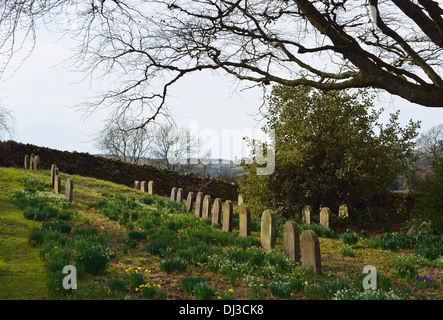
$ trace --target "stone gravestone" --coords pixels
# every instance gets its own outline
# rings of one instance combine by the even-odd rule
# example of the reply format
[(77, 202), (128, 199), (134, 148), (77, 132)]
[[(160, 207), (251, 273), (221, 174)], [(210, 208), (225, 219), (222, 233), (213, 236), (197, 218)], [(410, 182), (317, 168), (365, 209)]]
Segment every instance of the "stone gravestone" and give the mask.
[(265, 210), (262, 215), (261, 220), (261, 234), (260, 239), (262, 247), (267, 250), (273, 249), (275, 247), (276, 237), (276, 228), (275, 224), (276, 220), (276, 216), (275, 213), (270, 210)]
[(240, 206), (245, 203), (245, 200), (243, 196), (241, 195), (239, 195), (238, 198), (238, 206)]
[(291, 258), (292, 261), (296, 262), (300, 261), (300, 238), (298, 224), (294, 221), (287, 221), (283, 227), (283, 238), (282, 236), (283, 249), (287, 255)]
[(61, 180), (60, 175), (56, 174), (58, 175), (55, 175), (54, 180), (54, 192), (57, 194), (59, 194), (61, 189)]
[(36, 155), (35, 157), (34, 155), (33, 162), (33, 170), (38, 170), (40, 166), (40, 159), (38, 155)]
[(65, 190), (65, 196), (68, 202), (72, 202), (73, 200), (73, 180), (70, 178), (69, 177), (66, 181)]
[(202, 218), (206, 219), (210, 218), (211, 214), (212, 203), (212, 199), (210, 195), (205, 195), (203, 201)]
[(139, 190), (140, 190), (140, 181), (136, 180), (135, 182), (134, 180), (134, 189)]
[(349, 213), (348, 208), (346, 204), (341, 204), (339, 208), (338, 213), (339, 218), (343, 219), (348, 217), (349, 215)]
[(177, 191), (176, 198), (176, 202), (181, 203), (182, 203), (183, 199), (183, 190), (182, 188), (178, 188)]
[(30, 157), (29, 168), (31, 170), (33, 170), (34, 160), (35, 155), (33, 154), (32, 153)]
[(51, 165), (51, 169), (50, 176), (52, 188), (54, 186), (54, 182), (55, 174), (56, 165), (54, 164)]
[(324, 207), (321, 209), (320, 216), (320, 224), (327, 228), (329, 228), (329, 218), (331, 214), (331, 212), (329, 208), (328, 207)]
[(154, 181), (149, 181), (148, 184), (148, 194), (150, 195), (154, 195), (155, 190), (154, 189)]
[(204, 196), (202, 192), (198, 192), (196, 196), (195, 205), (195, 215), (198, 217), (202, 217), (203, 201)]
[(311, 223), (312, 209), (313, 208), (309, 205), (305, 205), (302, 210), (302, 223), (308, 225)]
[(212, 210), (212, 224), (219, 224), (221, 223), (222, 211), (222, 202), (220, 198), (216, 198), (213, 203)]
[(301, 241), (301, 255), (302, 265), (306, 267), (312, 267), (314, 272), (320, 274), (321, 272), (321, 262), (320, 247), (318, 238), (316, 234), (313, 230), (306, 230), (302, 233), (300, 243)]
[(147, 192), (147, 185), (146, 181), (141, 181), (140, 184), (140, 190), (143, 192)]
[(251, 234), (251, 215), (250, 210), (248, 205), (243, 204), (240, 209), (239, 228), (239, 237), (243, 237), (248, 236)]
[(29, 169), (29, 155), (25, 155), (24, 160), (24, 169), (27, 169), (25, 170)]
[(231, 232), (232, 232), (233, 224), (233, 208), (232, 201), (228, 200), (226, 200), (223, 205), (223, 218), (222, 231)]
[(177, 188), (175, 187), (174, 186), (171, 190), (170, 200), (172, 201), (176, 201), (177, 197)]
[(188, 213), (192, 211), (193, 205), (194, 205), (195, 197), (193, 192), (189, 192), (187, 196), (186, 206), (186, 210)]

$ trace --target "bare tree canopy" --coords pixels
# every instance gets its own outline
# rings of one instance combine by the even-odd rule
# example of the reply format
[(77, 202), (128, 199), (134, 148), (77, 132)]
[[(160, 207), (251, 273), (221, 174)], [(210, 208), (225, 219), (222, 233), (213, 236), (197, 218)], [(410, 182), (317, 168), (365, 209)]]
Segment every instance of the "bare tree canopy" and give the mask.
[(7, 137), (7, 136), (11, 137), (12, 135), (14, 124), (14, 119), (10, 110), (4, 107), (0, 106), (0, 139), (3, 139)]
[(115, 88), (87, 107), (111, 106), (117, 116), (129, 109), (150, 110), (150, 117), (140, 120), (141, 126), (158, 115), (163, 106), (170, 86), (189, 73), (205, 70), (217, 70), (257, 85), (280, 84), (292, 86), (307, 85), (324, 90), (367, 87), (381, 89), (414, 103), (430, 107), (443, 107), (442, 53), (443, 45), (443, 6), (441, 2), (430, 0), (369, 0), (365, 1), (301, 0), (193, 0), (146, 1), (126, 0), (92, 0), (88, 2), (77, 0), (4, 0), (0, 5), (0, 52), (8, 59), (28, 40), (35, 41), (36, 27), (40, 20), (51, 24), (59, 22), (69, 9), (74, 9), (77, 29), (65, 30), (82, 41), (73, 59), (74, 66), (96, 75), (111, 75), (117, 80)]
[(417, 140), (417, 146), (419, 149), (420, 154), (425, 162), (425, 163), (429, 164), (436, 163), (441, 156), (442, 158), (443, 152), (443, 124), (435, 126), (420, 135)]
[(143, 128), (133, 129), (137, 124), (136, 119), (130, 118), (119, 118), (118, 121), (109, 121), (104, 128), (96, 134), (96, 147), (107, 154), (113, 156), (122, 161), (137, 164), (141, 164), (142, 157), (146, 156), (153, 139), (152, 137), (154, 130), (153, 128), (148, 126)]

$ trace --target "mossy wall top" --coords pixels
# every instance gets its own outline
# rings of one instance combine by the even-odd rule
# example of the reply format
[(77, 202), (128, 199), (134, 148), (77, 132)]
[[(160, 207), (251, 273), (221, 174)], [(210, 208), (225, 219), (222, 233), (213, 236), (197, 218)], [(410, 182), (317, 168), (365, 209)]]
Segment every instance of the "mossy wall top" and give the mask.
[(0, 142), (0, 166), (22, 168), (24, 167), (24, 158), (27, 153), (30, 157), (31, 154), (40, 155), (40, 169), (50, 169), (52, 164), (56, 164), (61, 172), (69, 174), (76, 174), (114, 182), (132, 187), (135, 180), (144, 181), (148, 181), (153, 180), (155, 184), (155, 193), (169, 197), (172, 187), (182, 187), (185, 195), (190, 191), (201, 191), (215, 198), (219, 197), (223, 200), (236, 200), (238, 196), (238, 190), (237, 186), (221, 180), (210, 178), (201, 178), (193, 174), (182, 174), (172, 171), (162, 170), (152, 166), (145, 165), (141, 166), (127, 163), (117, 160), (105, 158), (101, 156), (95, 156), (88, 153), (61, 151), (49, 148), (15, 142), (10, 140), (5, 142)]

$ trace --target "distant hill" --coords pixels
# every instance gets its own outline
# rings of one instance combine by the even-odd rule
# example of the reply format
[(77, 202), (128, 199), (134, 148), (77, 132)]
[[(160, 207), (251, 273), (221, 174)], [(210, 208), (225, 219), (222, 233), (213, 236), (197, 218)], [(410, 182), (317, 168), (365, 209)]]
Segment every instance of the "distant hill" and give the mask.
[[(211, 178), (215, 178), (219, 177), (224, 180), (230, 182), (234, 182), (234, 176), (246, 173), (243, 169), (240, 164), (236, 163), (232, 160), (224, 159), (205, 159), (204, 161), (205, 165), (198, 164), (198, 159), (191, 159), (190, 163), (195, 163), (195, 165), (190, 168), (184, 169), (184, 173), (192, 172), (197, 175)], [(141, 158), (140, 161), (140, 165), (145, 165), (156, 166), (157, 159)], [(117, 159), (116, 156), (102, 154), (98, 154), (95, 156), (101, 156), (110, 159)]]

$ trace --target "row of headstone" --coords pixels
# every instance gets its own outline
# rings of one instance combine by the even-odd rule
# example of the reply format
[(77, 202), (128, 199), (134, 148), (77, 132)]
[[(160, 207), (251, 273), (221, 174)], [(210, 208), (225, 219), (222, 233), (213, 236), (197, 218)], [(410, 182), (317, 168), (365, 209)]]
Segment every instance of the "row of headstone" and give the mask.
[[(320, 212), (320, 224), (327, 228), (329, 228), (329, 221), (331, 214), (331, 210), (327, 207), (323, 207)], [(302, 223), (305, 224), (309, 224), (311, 223), (311, 219), (313, 212), (312, 208), (310, 205), (306, 205), (303, 207), (302, 214)], [(342, 219), (348, 217), (348, 208), (346, 204), (342, 204), (341, 206), (340, 204), (338, 216)]]
[[(50, 177), (52, 185), (56, 194), (60, 194), (61, 192), (61, 178), (60, 176), (58, 167), (54, 164), (52, 164), (51, 167)], [(68, 202), (72, 202), (73, 200), (73, 182), (72, 178), (68, 178), (66, 181), (65, 188), (65, 196)]]
[(180, 188), (173, 187), (171, 191), (170, 199), (171, 201), (175, 201), (181, 203), (182, 203), (183, 199), (183, 190), (184, 189)]
[(40, 167), (40, 157), (37, 155), (31, 154), (30, 158), (29, 155), (25, 155), (24, 160), (24, 169), (29, 170), (27, 169), (34, 170), (38, 170)]
[(149, 194), (147, 195), (154, 195), (154, 181), (149, 181), (148, 183), (145, 181), (141, 181), (136, 180), (135, 182), (134, 180), (134, 189), (140, 190)]
[[(284, 252), (289, 256), (292, 261), (297, 262), (302, 261), (302, 265), (312, 267), (313, 271), (317, 273), (321, 273), (321, 264), (320, 247), (317, 235), (313, 230), (305, 230), (300, 238), (298, 226), (295, 221), (287, 221), (283, 227), (283, 235), (282, 242)], [(260, 240), (263, 248), (269, 250), (275, 248), (276, 238), (276, 215), (270, 210), (265, 210), (262, 215), (261, 220), (261, 231)]]

